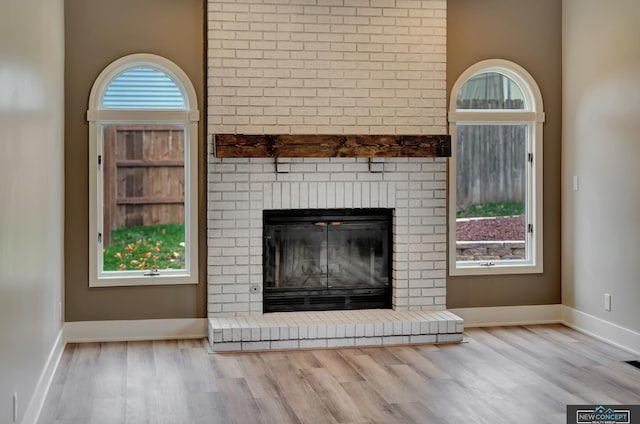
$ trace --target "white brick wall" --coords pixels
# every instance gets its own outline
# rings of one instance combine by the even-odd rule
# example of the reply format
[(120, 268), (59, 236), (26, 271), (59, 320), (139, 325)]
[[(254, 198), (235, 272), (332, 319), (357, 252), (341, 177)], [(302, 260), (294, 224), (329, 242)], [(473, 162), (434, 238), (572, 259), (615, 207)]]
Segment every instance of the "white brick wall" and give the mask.
[[(276, 162), (272, 159), (218, 159), (209, 154), (208, 251), (208, 316), (255, 314), (262, 314), (262, 210), (267, 209), (327, 208), (394, 208), (392, 275), (393, 279), (393, 307), (397, 310), (433, 310), (444, 309), (445, 302), (446, 232), (446, 159), (384, 159), (384, 172), (370, 173), (368, 159), (280, 159), (278, 166), (289, 164), (290, 173), (276, 173)], [(250, 292), (251, 285), (259, 285), (260, 292), (254, 294)]]
[(441, 134), (446, 132), (446, 0), (208, 0), (208, 113), (209, 133), (284, 133)]

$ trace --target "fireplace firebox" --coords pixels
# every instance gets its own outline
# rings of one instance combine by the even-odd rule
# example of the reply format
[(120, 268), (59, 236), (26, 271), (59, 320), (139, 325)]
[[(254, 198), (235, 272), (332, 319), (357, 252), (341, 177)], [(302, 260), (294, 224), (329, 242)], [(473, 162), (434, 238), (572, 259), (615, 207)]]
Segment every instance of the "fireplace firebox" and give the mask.
[(310, 210), (267, 210), (263, 211), (264, 227), (263, 271), (264, 281), (263, 300), (264, 312), (391, 308), (391, 269), (392, 209), (315, 209)]

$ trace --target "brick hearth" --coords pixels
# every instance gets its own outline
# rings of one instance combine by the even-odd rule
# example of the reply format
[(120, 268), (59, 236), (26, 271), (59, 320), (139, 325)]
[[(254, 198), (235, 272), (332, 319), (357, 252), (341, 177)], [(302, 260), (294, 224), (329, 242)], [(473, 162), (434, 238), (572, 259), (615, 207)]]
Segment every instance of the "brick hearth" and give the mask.
[(376, 309), (376, 310), (303, 312), (272, 313), (259, 316), (229, 317), (209, 318), (209, 340), (213, 351), (265, 350), (280, 349), (345, 347), (458, 342), (462, 340), (463, 324), (462, 319), (447, 311), (433, 312), (403, 312)]

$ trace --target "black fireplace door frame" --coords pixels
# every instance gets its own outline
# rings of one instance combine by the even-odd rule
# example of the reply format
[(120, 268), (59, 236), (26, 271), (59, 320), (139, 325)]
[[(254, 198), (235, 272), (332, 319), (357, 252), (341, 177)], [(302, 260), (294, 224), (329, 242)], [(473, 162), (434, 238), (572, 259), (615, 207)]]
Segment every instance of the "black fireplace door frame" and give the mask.
[[(393, 209), (324, 209), (302, 210), (263, 210), (263, 312), (362, 309), (391, 308), (392, 270), (392, 233)], [(374, 263), (372, 251), (369, 276), (374, 275), (373, 267), (383, 267), (380, 271), (375, 273), (379, 280), (357, 283), (357, 272), (354, 276), (356, 283), (341, 283), (335, 276), (344, 273), (334, 273), (331, 268), (350, 266), (346, 258), (340, 258), (340, 247), (331, 246), (332, 237), (344, 237), (347, 232), (359, 226), (366, 227), (374, 224), (380, 226), (382, 246), (375, 245), (382, 250), (381, 256), (386, 258), (386, 263)], [(308, 244), (315, 239), (317, 243), (325, 243), (325, 246), (316, 246), (326, 252), (325, 262), (320, 258), (295, 261), (284, 271), (280, 270), (281, 254), (287, 254), (288, 250), (275, 249), (272, 237), (285, 226), (294, 236), (303, 237)], [(287, 276), (292, 273), (303, 272), (305, 280), (304, 285), (299, 282), (290, 287), (286, 287), (286, 282), (281, 286), (275, 287), (275, 281), (280, 282), (281, 272)], [(308, 238), (308, 232), (315, 232), (317, 237)], [(352, 264), (361, 268), (367, 264)], [(360, 275), (367, 273), (365, 269), (360, 271)], [(328, 262), (330, 257), (334, 258), (334, 262)]]

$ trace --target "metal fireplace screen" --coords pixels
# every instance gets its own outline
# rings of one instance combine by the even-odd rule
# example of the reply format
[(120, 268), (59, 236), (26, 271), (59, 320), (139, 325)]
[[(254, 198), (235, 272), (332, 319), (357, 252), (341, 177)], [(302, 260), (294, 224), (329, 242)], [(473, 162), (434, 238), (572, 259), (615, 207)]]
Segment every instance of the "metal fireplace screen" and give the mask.
[(324, 210), (288, 210), (264, 211), (264, 247), (263, 251), (264, 283), (264, 312), (287, 311), (391, 308), (391, 269), (390, 262), (392, 209), (329, 209)]

